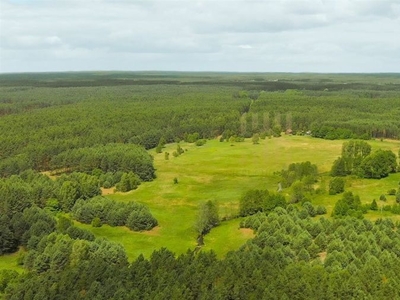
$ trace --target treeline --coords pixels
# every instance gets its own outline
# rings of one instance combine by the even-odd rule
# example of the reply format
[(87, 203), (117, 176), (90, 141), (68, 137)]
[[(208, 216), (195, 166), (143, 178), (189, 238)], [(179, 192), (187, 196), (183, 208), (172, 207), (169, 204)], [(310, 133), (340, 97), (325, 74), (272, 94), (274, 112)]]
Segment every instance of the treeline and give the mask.
[(292, 204), (285, 208), (279, 207), (264, 216), (263, 220), (255, 226), (256, 237), (237, 250), (231, 252), (220, 261), (213, 252), (188, 252), (177, 257), (166, 249), (155, 251), (148, 260), (140, 256), (130, 264), (122, 247), (103, 240), (91, 241), (73, 238), (59, 232), (44, 236), (22, 260), (29, 271), (20, 275), (11, 271), (0, 271), (1, 287), (6, 299), (188, 299), (349, 299), (361, 298), (382, 299), (396, 299), (400, 297), (400, 247), (399, 224), (387, 219), (374, 222), (349, 217), (330, 220), (323, 217), (316, 219), (302, 213)]
[(145, 181), (149, 181), (155, 178), (155, 170), (153, 164), (153, 158), (147, 153), (143, 147), (131, 144), (106, 144), (108, 145), (81, 148), (68, 150), (60, 153), (51, 158), (49, 165), (49, 170), (63, 170), (83, 172), (91, 172), (94, 170), (100, 170), (104, 173), (110, 172), (114, 173), (118, 171), (125, 172), (132, 172), (138, 175), (141, 180)]
[(257, 100), (252, 103), (250, 111), (243, 122), (242, 133), (250, 137), (254, 133), (279, 129), (285, 131), (296, 134), (304, 134), (308, 132), (315, 137), (329, 139), (344, 139), (357, 138), (361, 139), (380, 138), (393, 138), (398, 139), (400, 135), (400, 128), (397, 121), (400, 117), (400, 112), (392, 108), (397, 106), (398, 94), (390, 92), (367, 92), (360, 90), (333, 92), (328, 90), (316, 93), (311, 91), (288, 90), (284, 92), (261, 92)]

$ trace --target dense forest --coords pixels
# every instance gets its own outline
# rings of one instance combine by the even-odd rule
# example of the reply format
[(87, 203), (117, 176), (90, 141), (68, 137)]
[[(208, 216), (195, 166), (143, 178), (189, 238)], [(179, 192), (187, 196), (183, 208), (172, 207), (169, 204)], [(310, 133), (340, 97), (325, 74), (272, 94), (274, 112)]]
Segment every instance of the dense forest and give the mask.
[(277, 208), (267, 215), (259, 214), (260, 222), (255, 226), (256, 236), (240, 249), (229, 253), (224, 260), (218, 260), (213, 252), (201, 252), (197, 254), (191, 251), (177, 257), (166, 249), (155, 251), (148, 260), (141, 256), (129, 264), (125, 252), (119, 245), (97, 239), (93, 241), (81, 238), (74, 238), (60, 232), (43, 236), (30, 250), (25, 258), (25, 266), (29, 271), (15, 280), (15, 272), (3, 270), (1, 279), (8, 299), (360, 299), (398, 299), (400, 295), (400, 281), (398, 276), (400, 263), (400, 244), (399, 227), (388, 219), (375, 222), (350, 218), (328, 220), (324, 217), (316, 219), (292, 206)]
[[(0, 82), (0, 255), (19, 252), (18, 264), (25, 269), (21, 274), (11, 269), (0, 270), (0, 294), (7, 299), (400, 299), (400, 223), (391, 219), (367, 220), (363, 215), (378, 208), (376, 199), (368, 205), (362, 204), (358, 195), (346, 190), (347, 178), (381, 179), (399, 171), (398, 162), (399, 152), (370, 148), (369, 139), (400, 139), (400, 76), (395, 74), (366, 75), (266, 74), (142, 72), (98, 73), (1, 74)], [(277, 192), (250, 188), (238, 201), (238, 210), (229, 218), (241, 218), (240, 226), (254, 231), (254, 237), (221, 259), (213, 252), (201, 251), (202, 238), (221, 223), (217, 202), (207, 201), (202, 204), (194, 228), (199, 237), (198, 247), (178, 256), (164, 247), (147, 258), (142, 255), (130, 261), (123, 247), (76, 225), (89, 224), (94, 228), (105, 225), (135, 231), (149, 231), (159, 224), (149, 207), (137, 201), (117, 201), (101, 194), (105, 189), (126, 192), (137, 189), (142, 183), (157, 180), (157, 171), (149, 148), (169, 161), (169, 152), (163, 152), (166, 144), (174, 144), (173, 158), (186, 154), (179, 142), (194, 143), (199, 148), (215, 137), (233, 145), (251, 137), (255, 146), (260, 140), (284, 135), (307, 135), (314, 139), (343, 140), (342, 151), (331, 167), (327, 192), (322, 186), (318, 166), (309, 161), (288, 163), (288, 167), (273, 175), (280, 180)], [(312, 204), (312, 198), (320, 193), (340, 196), (329, 215), (325, 206)], [(400, 215), (400, 186), (395, 186), (387, 193), (395, 198), (394, 205), (381, 205), (382, 209)], [(172, 184), (179, 185), (179, 180), (175, 177)], [(287, 198), (281, 190), (289, 191)]]
[[(395, 75), (380, 75), (375, 78), (332, 75), (325, 78), (300, 78), (283, 76), (282, 80), (270, 80), (281, 76), (275, 75), (218, 75), (207, 74), (188, 77), (179, 73), (151, 75), (138, 73), (96, 74), (67, 73), (63, 74), (13, 75), (1, 75), (0, 90), (0, 126), (2, 133), (0, 140), (0, 175), (17, 174), (25, 169), (48, 170), (52, 158), (61, 153), (73, 149), (105, 145), (112, 143), (131, 143), (141, 145), (147, 149), (157, 146), (162, 137), (167, 142), (183, 140), (186, 134), (198, 133), (200, 138), (212, 138), (222, 135), (227, 138), (234, 136), (250, 137), (256, 133), (267, 135), (278, 135), (286, 131), (297, 134), (311, 134), (316, 137), (330, 139), (340, 139), (357, 138), (368, 139), (372, 137), (396, 139), (400, 137), (398, 98), (400, 91), (400, 79)], [(367, 82), (352, 82), (357, 79)]]

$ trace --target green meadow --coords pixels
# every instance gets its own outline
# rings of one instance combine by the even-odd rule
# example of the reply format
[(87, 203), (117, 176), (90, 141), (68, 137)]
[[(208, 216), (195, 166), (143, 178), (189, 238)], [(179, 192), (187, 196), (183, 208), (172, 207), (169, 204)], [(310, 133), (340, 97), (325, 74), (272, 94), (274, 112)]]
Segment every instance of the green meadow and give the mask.
[[(107, 196), (119, 201), (136, 201), (147, 205), (159, 222), (159, 226), (148, 232), (133, 232), (123, 227), (112, 227), (105, 225), (99, 228), (94, 228), (89, 225), (76, 224), (91, 231), (98, 237), (102, 237), (123, 244), (131, 260), (142, 254), (148, 258), (154, 250), (165, 247), (178, 254), (196, 248), (196, 234), (194, 227), (199, 204), (212, 199), (218, 203), (220, 217), (228, 220), (222, 222), (220, 226), (211, 230), (204, 240), (205, 244), (202, 249), (215, 251), (219, 257), (223, 257), (227, 252), (238, 248), (253, 236), (252, 231), (239, 229), (240, 219), (230, 219), (237, 214), (239, 198), (247, 189), (267, 189), (274, 192), (278, 187), (279, 176), (274, 173), (288, 167), (289, 163), (308, 161), (317, 165), (321, 176), (317, 186), (327, 190), (329, 182), (329, 171), (333, 162), (340, 154), (343, 141), (317, 139), (306, 136), (283, 136), (279, 138), (266, 139), (255, 145), (248, 138), (243, 142), (230, 143), (210, 140), (202, 146), (186, 143), (179, 144), (186, 151), (176, 158), (172, 154), (177, 144), (169, 144), (162, 150), (170, 153), (169, 160), (165, 159), (164, 153), (157, 154), (154, 149), (149, 151), (154, 157), (157, 177), (154, 181), (144, 183), (136, 190), (126, 193), (115, 193)], [(394, 203), (394, 196), (387, 196), (387, 202), (379, 201), (379, 196), (392, 188), (397, 188), (400, 180), (400, 172), (380, 180), (347, 178), (346, 189), (360, 195), (362, 203), (371, 203), (374, 198), (378, 201), (378, 207)], [(326, 193), (312, 196), (313, 205), (323, 205), (327, 207), (329, 217), (334, 205), (341, 195), (331, 196)], [(384, 140), (369, 141), (373, 149), (389, 149), (397, 153), (400, 147), (400, 141)], [(387, 212), (379, 210), (374, 212), (369, 212), (365, 217), (374, 220), (381, 217), (390, 217), (400, 221), (400, 217)], [(289, 197), (290, 190), (282, 190)], [(178, 178), (178, 183), (174, 184), (174, 178)]]

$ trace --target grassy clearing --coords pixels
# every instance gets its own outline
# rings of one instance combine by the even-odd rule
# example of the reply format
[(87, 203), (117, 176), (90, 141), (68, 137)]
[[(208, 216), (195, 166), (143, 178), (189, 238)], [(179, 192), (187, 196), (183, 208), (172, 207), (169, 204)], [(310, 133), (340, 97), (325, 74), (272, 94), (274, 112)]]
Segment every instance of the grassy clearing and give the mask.
[[(157, 171), (157, 179), (151, 182), (143, 183), (137, 190), (127, 193), (119, 193), (106, 195), (118, 201), (137, 201), (148, 206), (159, 222), (159, 226), (148, 232), (133, 232), (123, 227), (112, 227), (105, 225), (100, 228), (94, 228), (89, 225), (75, 223), (80, 227), (90, 230), (97, 236), (121, 243), (125, 248), (130, 259), (134, 259), (142, 252), (147, 258), (154, 250), (165, 247), (178, 254), (186, 252), (188, 248), (192, 249), (196, 247), (196, 234), (194, 227), (199, 204), (208, 200), (218, 201), (221, 217), (237, 214), (239, 198), (246, 190), (254, 188), (276, 190), (280, 178), (273, 173), (288, 167), (290, 163), (308, 161), (316, 164), (322, 175), (319, 185), (327, 189), (329, 182), (328, 173), (334, 160), (340, 155), (343, 141), (331, 141), (302, 136), (282, 136), (284, 137), (261, 140), (258, 145), (253, 145), (250, 139), (240, 143), (220, 142), (216, 140), (210, 140), (204, 146), (198, 147), (193, 144), (181, 143), (181, 148), (188, 150), (179, 157), (173, 157), (172, 153), (176, 148), (175, 144), (167, 145), (164, 150), (171, 153), (169, 160), (165, 160), (163, 153), (158, 154), (151, 150)], [(248, 239), (252, 237), (252, 232), (238, 229), (240, 220), (234, 219), (223, 223), (206, 235), (204, 250), (213, 250), (221, 257), (231, 250), (237, 249)], [(400, 180), (400, 172), (380, 180), (352, 179), (348, 177), (346, 189), (360, 195), (362, 203), (371, 203), (375, 198), (380, 206), (394, 203), (394, 196), (387, 196), (387, 202), (379, 201), (379, 196), (386, 193), (391, 188), (397, 188)], [(329, 215), (334, 205), (341, 195), (331, 196), (325, 193), (314, 197), (313, 204), (327, 206)], [(373, 148), (389, 149), (397, 153), (400, 147), (400, 141), (383, 140), (385, 141), (369, 141)], [(390, 213), (378, 210), (367, 214), (366, 217), (374, 220), (381, 217), (390, 217), (400, 221), (400, 216), (395, 216)], [(0, 260), (0, 268), (4, 265), (16, 265), (16, 256), (2, 256)], [(178, 177), (178, 184), (174, 184), (173, 179)]]
[(217, 256), (222, 257), (228, 252), (237, 249), (245, 243), (249, 239), (255, 237), (252, 229), (239, 228), (239, 224), (242, 219), (235, 219), (223, 223), (219, 226), (213, 229), (210, 233), (205, 236), (204, 241), (204, 246), (201, 248), (204, 250), (212, 250), (216, 252)]
[[(119, 201), (137, 201), (148, 206), (159, 222), (159, 227), (149, 232), (135, 233), (123, 228), (113, 228), (106, 226), (95, 228), (85, 225), (79, 225), (91, 230), (95, 234), (123, 244), (131, 259), (142, 253), (148, 257), (153, 250), (166, 247), (177, 253), (183, 253), (189, 248), (193, 249), (196, 244), (196, 233), (193, 228), (199, 203), (209, 200), (218, 201), (221, 217), (236, 214), (240, 196), (249, 188), (276, 190), (279, 179), (274, 173), (288, 167), (290, 163), (308, 161), (317, 164), (322, 175), (320, 184), (327, 188), (329, 183), (328, 173), (334, 160), (340, 155), (343, 141), (330, 141), (301, 136), (282, 136), (284, 137), (261, 140), (259, 145), (253, 145), (250, 139), (240, 143), (220, 142), (216, 140), (208, 141), (206, 145), (198, 147), (193, 144), (181, 143), (181, 148), (188, 150), (179, 157), (170, 156), (170, 160), (165, 160), (163, 153), (159, 154), (152, 150), (157, 171), (157, 179), (152, 182), (142, 184), (137, 190), (127, 193), (118, 193), (108, 196)], [(221, 257), (229, 251), (237, 248), (250, 238), (252, 234), (245, 234), (238, 229), (239, 220), (231, 220), (214, 229), (205, 238), (205, 250), (212, 249)], [(359, 194), (363, 203), (370, 203), (391, 188), (397, 188), (400, 178), (400, 174), (395, 174), (381, 180), (371, 180), (349, 179), (347, 189)], [(329, 215), (340, 195), (332, 196), (324, 194), (316, 196), (312, 203), (327, 206)], [(400, 141), (369, 141), (373, 148), (389, 149), (397, 153), (400, 146)], [(400, 220), (400, 216), (394, 216), (386, 212), (370, 212), (366, 217), (373, 219), (389, 216)], [(388, 196), (386, 204), (378, 200), (378, 206), (394, 203), (394, 197)], [(163, 149), (171, 153), (177, 148), (174, 143)], [(173, 183), (174, 177), (178, 178), (178, 184)]]
[(20, 273), (21, 273), (25, 270), (19, 265), (18, 264), (18, 258), (23, 250), (19, 250), (18, 252), (11, 254), (4, 255), (0, 256), (0, 270), (6, 269), (10, 270), (14, 270)]

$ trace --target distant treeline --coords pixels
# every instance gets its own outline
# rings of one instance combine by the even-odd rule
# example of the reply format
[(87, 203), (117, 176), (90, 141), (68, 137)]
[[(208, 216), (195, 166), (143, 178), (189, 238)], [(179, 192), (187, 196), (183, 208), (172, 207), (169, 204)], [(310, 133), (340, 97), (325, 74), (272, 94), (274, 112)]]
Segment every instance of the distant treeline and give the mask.
[(120, 73), (7, 74), (0, 76), (0, 165), (0, 175), (5, 177), (27, 169), (46, 170), (51, 169), (54, 158), (73, 149), (99, 147), (112, 143), (141, 145), (146, 149), (154, 148), (162, 141), (167, 143), (185, 139), (189, 135), (196, 135), (200, 139), (214, 138), (221, 135), (227, 140), (231, 137), (250, 137), (255, 134), (279, 136), (283, 132), (294, 134), (309, 134), (315, 137), (329, 139), (341, 139), (400, 138), (400, 111), (398, 107), (400, 79), (392, 74), (368, 76), (358, 75), (312, 75), (269, 74), (157, 73)]

